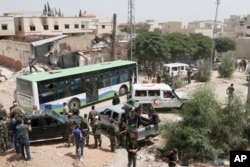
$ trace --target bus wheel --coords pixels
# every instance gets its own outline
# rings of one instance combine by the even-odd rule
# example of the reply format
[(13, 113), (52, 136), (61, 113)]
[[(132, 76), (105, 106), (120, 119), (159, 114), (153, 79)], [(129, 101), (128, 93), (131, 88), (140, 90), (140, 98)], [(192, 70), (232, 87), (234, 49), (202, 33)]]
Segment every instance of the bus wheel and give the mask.
[(127, 90), (126, 86), (122, 86), (119, 91), (119, 95), (121, 95), (119, 96), (127, 94)]
[(76, 106), (77, 107), (80, 109), (80, 103), (79, 99), (73, 98), (75, 99), (71, 99), (69, 103), (69, 107), (70, 109), (73, 105), (74, 103)]

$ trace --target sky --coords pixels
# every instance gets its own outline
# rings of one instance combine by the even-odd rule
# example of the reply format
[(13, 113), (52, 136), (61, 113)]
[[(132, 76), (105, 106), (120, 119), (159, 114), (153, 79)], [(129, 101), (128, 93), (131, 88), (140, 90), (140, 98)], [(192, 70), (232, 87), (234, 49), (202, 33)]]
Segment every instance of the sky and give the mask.
[[(60, 9), (64, 16), (78, 16), (80, 9), (91, 13), (95, 13), (97, 18), (102, 19), (112, 19), (113, 15), (116, 14), (118, 23), (126, 23), (128, 20), (128, 0), (0, 0), (0, 15), (6, 12), (22, 12), (26, 15), (31, 16), (37, 16), (41, 15), (45, 3), (49, 2), (50, 7), (53, 8)], [(144, 22), (149, 19), (152, 19), (158, 22), (179, 21), (186, 22), (198, 20), (215, 20), (216, 10), (216, 4), (217, 0), (134, 0), (134, 12), (135, 22)], [(230, 15), (245, 15), (250, 14), (250, 0), (219, 0), (218, 12), (217, 19), (219, 21), (230, 18)]]

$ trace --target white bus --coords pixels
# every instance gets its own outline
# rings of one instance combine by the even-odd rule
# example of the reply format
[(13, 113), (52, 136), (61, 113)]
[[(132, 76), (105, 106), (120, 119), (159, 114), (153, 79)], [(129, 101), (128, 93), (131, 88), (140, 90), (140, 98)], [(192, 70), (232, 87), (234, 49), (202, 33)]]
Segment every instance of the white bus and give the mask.
[(35, 105), (40, 109), (52, 109), (58, 112), (63, 112), (63, 102), (68, 103), (69, 108), (75, 103), (78, 107), (83, 107), (92, 103), (112, 98), (115, 92), (119, 92), (119, 95), (123, 95), (129, 92), (132, 83), (136, 83), (138, 74), (137, 63), (133, 61), (117, 60), (116, 61), (106, 62), (98, 64), (76, 67), (54, 71), (48, 72), (42, 72), (26, 75), (18, 76), (16, 80), (17, 88), (16, 90), (18, 102), (25, 111), (31, 110), (32, 106)]

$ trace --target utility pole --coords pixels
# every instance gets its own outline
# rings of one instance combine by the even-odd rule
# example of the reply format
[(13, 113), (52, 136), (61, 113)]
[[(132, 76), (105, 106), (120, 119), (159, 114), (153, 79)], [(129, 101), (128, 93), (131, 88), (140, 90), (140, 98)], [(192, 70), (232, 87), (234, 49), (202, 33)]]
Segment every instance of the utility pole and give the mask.
[(214, 23), (212, 40), (212, 48), (210, 60), (210, 66), (212, 70), (212, 68), (214, 59), (215, 49), (215, 39), (217, 36), (217, 23), (218, 11), (218, 7), (220, 3), (220, 0), (217, 0), (216, 5), (216, 11)]
[(113, 24), (112, 39), (112, 43), (111, 56), (111, 60), (115, 61), (114, 60), (116, 59), (115, 55), (116, 43), (116, 14), (114, 14), (113, 17)]
[(128, 38), (130, 41), (130, 58), (132, 61), (133, 53), (133, 47), (135, 42), (133, 38), (133, 35), (135, 35), (135, 30), (134, 26), (135, 22), (135, 18), (134, 11), (135, 11), (134, 6), (134, 0), (128, 0), (128, 28), (129, 26), (128, 35), (129, 35)]

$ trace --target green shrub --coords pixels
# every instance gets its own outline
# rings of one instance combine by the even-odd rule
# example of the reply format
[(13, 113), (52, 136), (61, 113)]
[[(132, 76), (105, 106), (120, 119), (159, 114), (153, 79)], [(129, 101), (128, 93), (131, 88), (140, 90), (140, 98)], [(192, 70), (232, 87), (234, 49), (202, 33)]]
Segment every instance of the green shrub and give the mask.
[(211, 78), (211, 73), (212, 75), (211, 71), (210, 64), (209, 60), (199, 60), (198, 65), (198, 69), (195, 75), (195, 79), (200, 82), (206, 82), (210, 80)]
[(223, 78), (228, 78), (232, 77), (233, 74), (235, 70), (235, 61), (236, 61), (234, 57), (227, 55), (223, 57), (221, 61), (221, 65), (218, 67), (218, 71), (219, 75)]

